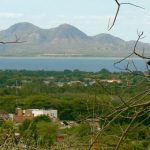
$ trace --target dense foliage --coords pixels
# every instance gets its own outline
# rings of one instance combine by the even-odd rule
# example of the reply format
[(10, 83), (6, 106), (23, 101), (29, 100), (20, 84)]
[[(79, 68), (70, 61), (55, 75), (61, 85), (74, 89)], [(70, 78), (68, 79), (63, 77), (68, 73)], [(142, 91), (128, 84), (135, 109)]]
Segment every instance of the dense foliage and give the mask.
[[(50, 147), (55, 143), (57, 133), (63, 133), (71, 140), (73, 144), (89, 144), (91, 137), (93, 135), (91, 127), (89, 123), (85, 118), (95, 118), (99, 116), (104, 116), (113, 110), (122, 103), (120, 96), (125, 100), (135, 96), (141, 91), (149, 87), (149, 83), (148, 79), (144, 77), (142, 72), (139, 76), (125, 72), (112, 73), (105, 69), (95, 73), (91, 72), (84, 72), (77, 70), (72, 71), (68, 70), (58, 72), (52, 71), (28, 71), (24, 70), (20, 71), (15, 70), (13, 71), (0, 71), (0, 110), (1, 114), (8, 113), (15, 113), (16, 107), (20, 107), (24, 109), (33, 108), (49, 109), (53, 108), (58, 110), (60, 120), (69, 120), (76, 121), (76, 124), (67, 129), (60, 129), (58, 121), (54, 123), (46, 116), (41, 116), (31, 121), (26, 119), (20, 126), (17, 127), (10, 122), (0, 121), (0, 136), (2, 137), (4, 133), (15, 132), (19, 132), (21, 135), (21, 140), (25, 140), (27, 145), (38, 146), (42, 148), (46, 147)], [(126, 142), (121, 145), (123, 150), (129, 149), (138, 150), (148, 150), (150, 137), (150, 130), (149, 126), (150, 122), (149, 120), (143, 121), (141, 126), (137, 126), (143, 120), (148, 117), (149, 113), (145, 113), (136, 120), (137, 127), (130, 133)], [(112, 124), (111, 128), (105, 131), (99, 143), (100, 148), (106, 145), (111, 148), (115, 146), (117, 141), (115, 137), (119, 137), (122, 130), (124, 130), (132, 119), (133, 110), (130, 109), (125, 112), (129, 117), (126, 118), (122, 117), (117, 118)], [(145, 101), (149, 99), (149, 94), (141, 100)], [(99, 125), (101, 126), (101, 121), (98, 121)], [(109, 82), (110, 80), (114, 80), (114, 82)]]

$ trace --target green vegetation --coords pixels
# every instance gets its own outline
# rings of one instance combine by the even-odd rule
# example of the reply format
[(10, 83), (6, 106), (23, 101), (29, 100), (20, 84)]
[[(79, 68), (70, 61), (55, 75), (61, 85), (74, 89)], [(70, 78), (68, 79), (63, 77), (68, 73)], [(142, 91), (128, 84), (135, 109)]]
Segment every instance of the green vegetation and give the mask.
[[(57, 109), (59, 114), (59, 119), (65, 122), (64, 124), (68, 125), (67, 120), (69, 120), (77, 122), (68, 128), (60, 129), (60, 122), (53, 122), (46, 116), (42, 116), (38, 117), (33, 120), (26, 120), (18, 126), (16, 126), (10, 121), (0, 121), (0, 135), (2, 140), (0, 145), (4, 142), (5, 138), (4, 134), (18, 132), (20, 135), (21, 141), (25, 141), (26, 145), (36, 147), (45, 148), (45, 147), (49, 148), (53, 147), (57, 136), (60, 133), (66, 135), (66, 139), (70, 139), (72, 145), (82, 145), (80, 144), (88, 145), (92, 135), (93, 135), (90, 122), (84, 118), (95, 118), (100, 116), (102, 118), (110, 113), (123, 103), (120, 97), (124, 97), (124, 101), (128, 100), (149, 87), (149, 80), (142, 75), (136, 76), (133, 74), (122, 72), (116, 73), (112, 73), (104, 69), (96, 73), (90, 72), (84, 72), (77, 70), (72, 71), (66, 70), (62, 72), (48, 71), (28, 71), (24, 70), (20, 71), (0, 71), (0, 109), (1, 113), (15, 113), (16, 106), (25, 109), (33, 108), (46, 109)], [(149, 150), (150, 130), (149, 126), (150, 124), (150, 120), (141, 121), (149, 116), (148, 109), (146, 109), (144, 114), (137, 118), (134, 125), (138, 126), (131, 131), (125, 141), (121, 146), (121, 150)], [(121, 114), (123, 116), (114, 120), (110, 127), (105, 130), (99, 140), (99, 147), (104, 147), (106, 146), (111, 149), (115, 147), (122, 132), (128, 126), (131, 121), (134, 110), (133, 109), (129, 109)], [(144, 102), (150, 99), (148, 94), (140, 100)], [(100, 119), (98, 123), (101, 128), (104, 124), (104, 120)], [(114, 82), (109, 83), (110, 80), (114, 80)], [(127, 116), (129, 117), (122, 117)]]
[(26, 120), (19, 126), (19, 130), (21, 134), (21, 136), (25, 142), (29, 146), (33, 146), (40, 145), (38, 146), (42, 147), (46, 145), (48, 146), (46, 147), (51, 147), (51, 146), (56, 138), (57, 124), (53, 123), (52, 122), (49, 118), (48, 116), (38, 116), (40, 117), (36, 117), (33, 121), (27, 120)]

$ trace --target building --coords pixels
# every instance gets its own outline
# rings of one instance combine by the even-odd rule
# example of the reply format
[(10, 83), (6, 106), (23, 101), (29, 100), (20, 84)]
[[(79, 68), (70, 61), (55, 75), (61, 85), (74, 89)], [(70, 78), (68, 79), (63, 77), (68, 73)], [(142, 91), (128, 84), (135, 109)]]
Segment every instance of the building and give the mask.
[(13, 114), (9, 114), (4, 112), (2, 113), (0, 113), (0, 123), (4, 122), (5, 121), (13, 121)]
[(42, 115), (46, 115), (48, 116), (53, 120), (57, 120), (58, 116), (58, 111), (56, 110), (48, 109), (50, 110), (38, 109), (26, 109), (22, 110), (21, 108), (17, 108), (16, 110), (16, 114), (14, 115), (13, 120), (15, 123), (19, 123), (27, 119), (31, 120), (35, 117)]
[(105, 80), (100, 80), (100, 82), (105, 83), (119, 83), (117, 84), (123, 83), (121, 82), (123, 81), (114, 79), (110, 80), (104, 79)]
[(32, 109), (32, 113), (34, 116), (35, 117), (42, 115), (47, 115), (52, 119), (57, 119), (58, 117), (58, 111), (56, 110), (50, 109), (46, 110), (42, 109)]
[(68, 136), (65, 134), (57, 134), (56, 138), (56, 142), (61, 143), (59, 142), (64, 142), (66, 137)]
[(30, 109), (22, 110), (21, 108), (17, 108), (16, 110), (16, 114), (14, 115), (13, 120), (15, 123), (19, 123), (22, 122), (27, 119), (32, 120), (34, 117), (33, 113), (32, 115), (32, 110)]

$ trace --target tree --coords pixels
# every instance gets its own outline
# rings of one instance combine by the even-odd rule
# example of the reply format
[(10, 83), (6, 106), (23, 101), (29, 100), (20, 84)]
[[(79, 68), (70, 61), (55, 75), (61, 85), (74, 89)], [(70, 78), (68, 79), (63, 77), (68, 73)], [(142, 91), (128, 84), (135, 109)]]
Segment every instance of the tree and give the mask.
[[(135, 129), (138, 126), (143, 125), (141, 124), (145, 121), (148, 121), (148, 127), (147, 125), (146, 127), (149, 128), (150, 123), (149, 120), (150, 115), (149, 117), (150, 110), (149, 112), (150, 104), (150, 100), (146, 98), (148, 97), (150, 92), (150, 87), (146, 88), (135, 96), (130, 98), (128, 100), (123, 97), (119, 95), (120, 99), (122, 102), (122, 103), (119, 107), (117, 106), (115, 110), (110, 114), (104, 117), (104, 124), (100, 131), (98, 132), (93, 141), (90, 145), (89, 148), (89, 150), (91, 150), (94, 144), (99, 137), (103, 134), (105, 130), (111, 127), (111, 125), (114, 121), (122, 116), (125, 118), (129, 118), (129, 122), (125, 129), (122, 128), (122, 133), (120, 137), (119, 138), (118, 142), (115, 146), (114, 150), (119, 150), (121, 146), (122, 143), (124, 142), (131, 130)], [(138, 38), (135, 43), (132, 53), (114, 64), (115, 66), (120, 63), (134, 55), (135, 55), (143, 59), (147, 60), (147, 70), (148, 74), (150, 72), (149, 67), (150, 57), (144, 55), (144, 49), (142, 54), (141, 54), (136, 51), (137, 46), (139, 42), (144, 36), (143, 37), (144, 32), (137, 32), (138, 36)], [(144, 9), (143, 7), (130, 3), (121, 3), (117, 0), (115, 0), (116, 3), (118, 7), (114, 18), (111, 27), (110, 24), (110, 20), (108, 26), (108, 30), (111, 30), (114, 26), (118, 16), (120, 9), (121, 6), (124, 5), (131, 5), (138, 8)], [(135, 70), (130, 69), (129, 64), (130, 66), (130, 62), (128, 62), (125, 68), (119, 68), (120, 70), (124, 70), (134, 74), (135, 75), (142, 75), (138, 73), (138, 65), (137, 67), (134, 63), (134, 61), (131, 61), (132, 65), (133, 65)], [(137, 119), (142, 116), (142, 118), (139, 122), (137, 126), (136, 123), (136, 121)], [(133, 112), (129, 116), (128, 112), (132, 110)], [(148, 116), (144, 118), (144, 114), (148, 114)], [(147, 78), (149, 83), (149, 76), (145, 78)]]
[(51, 147), (54, 142), (56, 138), (57, 128), (58, 130), (57, 124), (50, 121), (52, 120), (47, 116), (43, 115), (42, 115), (37, 117), (32, 121), (28, 120), (26, 120), (21, 124), (19, 128), (20, 128), (21, 139), (25, 145), (26, 145), (30, 148), (31, 147), (41, 148), (45, 148), (47, 149)]

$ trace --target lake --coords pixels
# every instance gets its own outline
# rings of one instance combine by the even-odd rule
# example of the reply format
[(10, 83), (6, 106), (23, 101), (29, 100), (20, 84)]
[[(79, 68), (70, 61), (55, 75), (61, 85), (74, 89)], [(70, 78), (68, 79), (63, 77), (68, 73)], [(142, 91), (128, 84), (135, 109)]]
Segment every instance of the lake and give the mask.
[[(104, 68), (112, 72), (117, 71), (117, 72), (120, 71), (119, 69), (115, 68), (113, 64), (117, 61), (121, 59), (122, 58), (103, 58), (85, 57), (0, 57), (0, 70), (10, 70), (8, 69), (15, 70), (37, 70), (62, 71), (66, 69), (73, 70), (77, 69), (83, 71), (88, 71), (95, 72), (99, 71)], [(133, 59), (135, 64), (140, 71), (145, 71), (146, 69), (145, 63), (144, 61), (140, 59), (135, 58)], [(118, 67), (124, 68), (126, 65), (128, 61), (126, 61), (118, 65)], [(132, 64), (130, 66), (133, 70), (133, 64)], [(132, 61), (130, 60), (129, 60), (130, 62)]]

